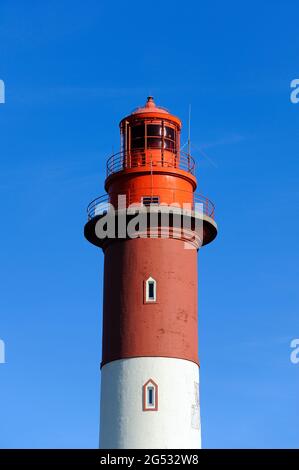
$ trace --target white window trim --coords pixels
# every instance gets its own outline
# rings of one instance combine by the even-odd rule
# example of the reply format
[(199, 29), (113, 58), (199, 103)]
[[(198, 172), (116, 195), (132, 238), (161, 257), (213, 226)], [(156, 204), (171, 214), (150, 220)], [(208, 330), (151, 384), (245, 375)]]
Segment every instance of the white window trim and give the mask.
[[(145, 291), (146, 302), (156, 302), (157, 294), (157, 284), (156, 280), (151, 277), (149, 277), (146, 281)], [(149, 285), (152, 284), (154, 285), (154, 297), (150, 297), (149, 294)]]
[[(158, 409), (158, 385), (151, 379), (149, 379), (143, 386), (143, 411), (157, 411)], [(149, 389), (153, 389), (152, 390), (153, 403), (149, 403)]]

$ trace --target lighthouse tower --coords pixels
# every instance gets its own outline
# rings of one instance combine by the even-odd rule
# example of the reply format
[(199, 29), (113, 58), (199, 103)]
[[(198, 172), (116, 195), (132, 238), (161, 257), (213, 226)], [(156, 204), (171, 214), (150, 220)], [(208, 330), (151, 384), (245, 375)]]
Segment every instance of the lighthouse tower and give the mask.
[(121, 149), (119, 153), (110, 157), (107, 162), (106, 194), (92, 201), (88, 207), (88, 218), (84, 232), (88, 241), (101, 248), (104, 253), (104, 280), (103, 331), (101, 376), (100, 447), (114, 449), (201, 448), (199, 384), (197, 289), (197, 250), (214, 239), (217, 233), (217, 226), (214, 220), (214, 206), (209, 200), (196, 192), (195, 161), (180, 149), (181, 120), (161, 107), (156, 106), (151, 96), (145, 104), (120, 121)]

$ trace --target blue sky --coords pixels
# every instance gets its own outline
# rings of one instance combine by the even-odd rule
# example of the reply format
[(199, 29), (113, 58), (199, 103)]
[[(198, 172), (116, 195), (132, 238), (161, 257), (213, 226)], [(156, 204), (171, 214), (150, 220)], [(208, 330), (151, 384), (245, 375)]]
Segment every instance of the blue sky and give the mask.
[(298, 3), (294, 1), (208, 2), (196, 1), (164, 3), (77, 1), (28, 2), (2, 0), (0, 7), (0, 77), (6, 84), (6, 103), (0, 106), (1, 210), (0, 337), (6, 343), (6, 364), (0, 364), (0, 447), (95, 448), (98, 442), (102, 283), (103, 255), (83, 238), (86, 204), (96, 196), (102, 194), (106, 158), (119, 147), (118, 121), (152, 94), (158, 104), (167, 107), (187, 124), (188, 104), (192, 104), (192, 150), (197, 162), (198, 190), (215, 201), (219, 235), (215, 242), (199, 253), (199, 298), (202, 426), (203, 446), (207, 448), (248, 447), (298, 447), (298, 407), (299, 366), (290, 362), (290, 340), (299, 337), (298, 242), (298, 182), (299, 106), (290, 102), (290, 81), (299, 77)]

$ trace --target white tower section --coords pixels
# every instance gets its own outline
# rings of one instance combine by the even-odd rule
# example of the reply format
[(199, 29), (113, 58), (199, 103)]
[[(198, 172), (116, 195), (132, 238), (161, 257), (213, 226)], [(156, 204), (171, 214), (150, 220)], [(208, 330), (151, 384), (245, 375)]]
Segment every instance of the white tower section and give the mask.
[(100, 447), (104, 449), (160, 449), (200, 449), (201, 443), (199, 397), (199, 366), (191, 361), (181, 359), (157, 357), (142, 357), (116, 360), (102, 366), (101, 400)]

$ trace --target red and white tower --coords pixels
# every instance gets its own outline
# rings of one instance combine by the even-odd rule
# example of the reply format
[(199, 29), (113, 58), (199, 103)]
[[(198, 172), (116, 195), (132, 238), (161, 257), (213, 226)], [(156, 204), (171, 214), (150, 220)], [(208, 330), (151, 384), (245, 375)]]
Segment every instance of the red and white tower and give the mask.
[[(85, 238), (104, 251), (104, 289), (100, 437), (100, 448), (201, 448), (199, 396), (198, 325), (197, 304), (197, 250), (214, 239), (217, 233), (217, 226), (214, 220), (214, 206), (208, 199), (196, 193), (197, 181), (194, 173), (195, 163), (191, 156), (181, 151), (180, 146), (181, 121), (163, 108), (157, 106), (150, 96), (144, 107), (139, 108), (120, 122), (121, 151), (108, 159), (105, 186), (107, 194), (96, 199), (88, 206), (88, 221), (85, 227)], [(145, 214), (146, 225), (140, 230), (140, 223), (133, 222), (136, 215)], [(188, 224), (188, 229), (182, 230), (177, 215)], [(174, 208), (168, 219), (164, 217), (169, 205)], [(115, 224), (110, 232), (106, 228), (112, 220)], [(127, 229), (120, 227), (120, 220), (125, 221)], [(201, 203), (202, 211), (196, 209), (196, 202)]]

